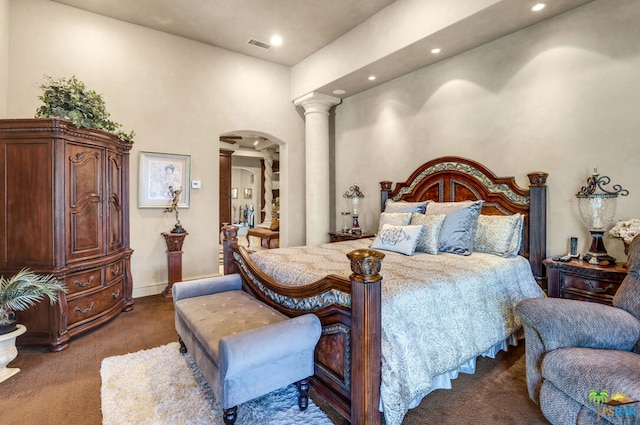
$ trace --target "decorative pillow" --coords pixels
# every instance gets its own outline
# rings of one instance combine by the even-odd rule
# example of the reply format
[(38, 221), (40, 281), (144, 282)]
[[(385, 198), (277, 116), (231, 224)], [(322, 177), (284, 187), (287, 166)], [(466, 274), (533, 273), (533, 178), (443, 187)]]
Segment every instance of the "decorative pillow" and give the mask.
[(473, 245), (478, 217), (480, 213), (483, 201), (463, 201), (461, 202), (431, 202), (427, 205), (426, 214), (445, 214), (446, 216), (440, 232), (439, 251), (463, 255), (470, 255), (473, 249)]
[(372, 249), (377, 249), (401, 253), (410, 256), (414, 254), (417, 242), (424, 226), (420, 225), (396, 226), (388, 224), (384, 224), (371, 246)]
[(413, 202), (407, 202), (401, 201), (397, 202), (390, 199), (387, 199), (385, 206), (385, 213), (405, 213), (407, 212), (425, 214), (426, 205), (431, 201)]
[(429, 253), (434, 255), (438, 253), (439, 245), (439, 238), (442, 225), (445, 219), (446, 215), (442, 214), (433, 215), (417, 214), (413, 214), (410, 223), (412, 225), (423, 225), (424, 227), (416, 246), (416, 251)]
[(517, 255), (519, 251), (521, 243), (524, 217), (521, 213), (507, 216), (489, 215), (480, 215), (478, 219), (476, 233), (473, 247), (473, 251), (488, 253), (498, 255), (504, 257), (512, 257)]
[(388, 224), (398, 226), (405, 226), (410, 224), (412, 213), (408, 212), (404, 213), (388, 213), (384, 212), (380, 215), (379, 232), (384, 224)]

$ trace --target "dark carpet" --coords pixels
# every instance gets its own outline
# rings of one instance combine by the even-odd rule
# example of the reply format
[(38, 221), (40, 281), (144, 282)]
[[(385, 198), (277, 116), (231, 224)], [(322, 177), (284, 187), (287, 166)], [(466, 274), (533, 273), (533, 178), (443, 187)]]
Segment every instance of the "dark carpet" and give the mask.
[[(133, 311), (123, 313), (114, 320), (82, 336), (72, 339), (69, 349), (58, 353), (49, 353), (42, 347), (19, 347), (18, 357), (9, 366), (21, 368), (20, 373), (0, 384), (0, 425), (71, 424), (97, 425), (102, 423), (100, 400), (100, 365), (103, 358), (156, 347), (176, 340), (172, 302), (159, 296), (137, 298)], [(453, 390), (438, 390), (425, 398), (418, 408), (410, 410), (402, 425), (451, 424), (548, 424), (535, 404), (527, 397), (524, 361), (524, 345), (512, 348), (508, 353), (501, 352), (496, 359), (479, 358), (476, 375), (462, 375), (453, 382)], [(348, 424), (345, 420), (312, 393), (312, 397), (318, 406), (325, 410), (335, 424)]]

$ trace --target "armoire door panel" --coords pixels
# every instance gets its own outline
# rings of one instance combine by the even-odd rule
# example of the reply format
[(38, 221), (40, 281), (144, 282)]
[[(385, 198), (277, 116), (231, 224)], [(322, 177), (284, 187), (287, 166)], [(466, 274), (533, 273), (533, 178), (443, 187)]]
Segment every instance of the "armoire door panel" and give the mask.
[(122, 249), (124, 245), (123, 214), (123, 207), (121, 201), (123, 197), (122, 166), (123, 156), (109, 151), (107, 165), (107, 181), (108, 185), (106, 191), (108, 195), (107, 216), (106, 225), (107, 223), (107, 251), (110, 253)]
[(52, 146), (50, 140), (44, 139), (25, 144), (6, 142), (4, 146), (2, 185), (4, 192), (2, 207), (4, 218), (4, 224), (2, 242), (2, 263), (7, 264), (21, 264), (25, 267), (44, 267), (54, 265), (54, 240), (52, 220), (53, 214), (52, 159)]
[(71, 261), (99, 256), (104, 254), (103, 234), (104, 230), (102, 219), (104, 201), (103, 196), (103, 163), (104, 149), (94, 148), (68, 143), (65, 150), (68, 161), (66, 170), (67, 174), (66, 179), (69, 183), (68, 188), (68, 227), (69, 233), (68, 260)]

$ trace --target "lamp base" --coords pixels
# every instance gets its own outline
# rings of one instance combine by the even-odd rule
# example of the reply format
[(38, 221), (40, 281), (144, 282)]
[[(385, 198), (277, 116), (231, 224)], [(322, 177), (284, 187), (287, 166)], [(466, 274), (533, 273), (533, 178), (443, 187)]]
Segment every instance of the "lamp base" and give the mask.
[(594, 231), (590, 231), (592, 236), (592, 240), (591, 245), (588, 252), (581, 258), (590, 264), (597, 265), (616, 265), (616, 259), (608, 254), (604, 245), (603, 238), (605, 230), (599, 231)]
[(355, 235), (360, 235), (362, 234), (362, 230), (359, 225), (358, 216), (358, 214), (353, 214), (353, 225), (351, 229), (351, 233)]

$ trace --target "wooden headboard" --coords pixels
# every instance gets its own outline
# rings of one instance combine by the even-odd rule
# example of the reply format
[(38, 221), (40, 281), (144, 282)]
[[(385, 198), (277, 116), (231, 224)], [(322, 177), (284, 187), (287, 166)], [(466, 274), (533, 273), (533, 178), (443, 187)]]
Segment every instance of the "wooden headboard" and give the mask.
[(546, 257), (546, 179), (548, 174), (543, 172), (533, 172), (528, 174), (530, 185), (529, 189), (524, 189), (518, 186), (513, 177), (499, 177), (480, 163), (462, 157), (448, 156), (432, 160), (424, 164), (414, 171), (406, 182), (397, 183), (393, 189), (390, 181), (381, 181), (381, 211), (384, 211), (387, 199), (412, 202), (427, 200), (442, 202), (449, 202), (469, 200), (484, 200), (482, 214), (493, 215), (508, 215), (518, 213), (524, 214), (523, 242), (520, 253), (529, 259), (534, 275), (539, 284), (544, 288), (545, 270), (542, 260)]

